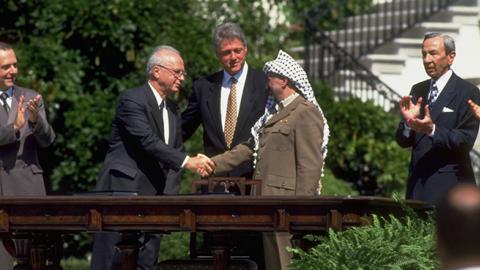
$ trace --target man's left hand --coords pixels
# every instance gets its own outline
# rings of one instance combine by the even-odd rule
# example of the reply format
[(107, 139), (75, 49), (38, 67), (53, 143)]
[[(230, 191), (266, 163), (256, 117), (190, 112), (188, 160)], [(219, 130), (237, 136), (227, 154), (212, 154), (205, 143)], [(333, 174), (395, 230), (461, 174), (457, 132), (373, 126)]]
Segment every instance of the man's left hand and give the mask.
[(42, 103), (41, 97), (42, 96), (38, 95), (33, 99), (28, 101), (27, 106), (27, 107), (29, 111), (29, 122), (34, 123), (36, 123), (38, 118), (38, 113)]
[(419, 119), (417, 118), (413, 119), (409, 119), (407, 123), (411, 128), (413, 130), (420, 133), (424, 133), (430, 135), (432, 132), (434, 128), (434, 124), (431, 118), (430, 110), (428, 105), (426, 105), (425, 108), (425, 115), (423, 119)]

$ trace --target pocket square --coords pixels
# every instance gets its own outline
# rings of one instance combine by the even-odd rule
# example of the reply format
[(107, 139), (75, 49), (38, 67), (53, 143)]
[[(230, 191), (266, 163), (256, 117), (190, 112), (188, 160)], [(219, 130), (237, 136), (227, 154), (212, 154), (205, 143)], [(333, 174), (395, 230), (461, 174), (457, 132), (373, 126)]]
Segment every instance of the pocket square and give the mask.
[(447, 107), (444, 107), (442, 111), (442, 112), (446, 113), (444, 112), (453, 112), (455, 111)]

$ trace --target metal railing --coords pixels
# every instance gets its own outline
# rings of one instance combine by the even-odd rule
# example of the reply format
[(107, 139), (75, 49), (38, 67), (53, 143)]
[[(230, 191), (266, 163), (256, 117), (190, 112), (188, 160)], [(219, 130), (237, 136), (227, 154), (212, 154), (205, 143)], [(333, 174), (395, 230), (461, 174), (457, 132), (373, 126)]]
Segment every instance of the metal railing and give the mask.
[(307, 72), (311, 78), (323, 80), (335, 88), (336, 97), (340, 99), (349, 98), (353, 96), (366, 100), (373, 100), (375, 104), (379, 105), (388, 110), (396, 106), (400, 96), (392, 89), (361, 64), (358, 60), (361, 56), (372, 51), (387, 42), (392, 40), (404, 31), (411, 28), (417, 23), (444, 9), (455, 0), (381, 0), (375, 5), (372, 0), (340, 0), (336, 1), (328, 0), (323, 0), (314, 8), (307, 13), (305, 24), (305, 40), (304, 65)]

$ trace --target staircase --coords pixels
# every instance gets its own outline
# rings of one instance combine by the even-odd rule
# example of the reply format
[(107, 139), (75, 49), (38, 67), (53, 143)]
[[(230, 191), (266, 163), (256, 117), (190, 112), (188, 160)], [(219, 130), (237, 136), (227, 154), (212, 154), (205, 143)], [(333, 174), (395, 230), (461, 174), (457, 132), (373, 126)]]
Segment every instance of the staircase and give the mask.
[[(365, 100), (369, 100), (389, 111), (397, 113), (397, 105), (401, 96), (408, 95), (412, 85), (428, 78), (423, 67), (421, 55), (421, 46), (424, 34), (428, 32), (440, 32), (450, 34), (456, 42), (457, 55), (452, 68), (459, 75), (477, 85), (480, 84), (480, 68), (476, 67), (480, 61), (479, 0), (361, 0), (353, 1), (345, 0), (333, 1), (323, 0), (307, 14), (305, 24), (305, 46), (296, 49), (305, 54), (302, 63), (311, 79), (320, 79), (332, 86), (337, 100), (355, 97)], [(480, 142), (471, 153), (477, 176), (480, 172)], [(352, 2), (361, 4), (353, 7)]]
[(430, 17), (425, 21), (418, 23), (397, 37), (377, 48), (371, 52), (360, 57), (360, 62), (377, 76), (397, 93), (402, 96), (408, 95), (412, 85), (420, 81), (428, 79), (423, 67), (421, 55), (421, 47), (423, 39), (423, 35), (428, 32), (439, 32), (448, 34), (453, 37), (456, 42), (457, 51), (457, 55), (452, 68), (457, 74), (475, 84), (480, 84), (480, 69), (476, 67), (480, 60), (480, 55), (478, 47), (480, 43), (479, 14), (479, 5), (477, 0), (461, 0), (459, 1), (454, 1), (451, 5)]

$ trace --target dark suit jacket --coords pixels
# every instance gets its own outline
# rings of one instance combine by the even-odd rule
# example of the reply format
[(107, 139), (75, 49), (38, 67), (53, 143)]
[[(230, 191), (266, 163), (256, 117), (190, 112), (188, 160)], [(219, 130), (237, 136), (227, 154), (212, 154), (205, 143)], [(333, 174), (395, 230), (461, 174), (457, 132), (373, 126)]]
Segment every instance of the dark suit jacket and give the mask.
[(45, 188), (42, 174), (43, 172), (38, 159), (38, 147), (48, 147), (54, 141), (55, 137), (54, 131), (47, 121), (44, 105), (40, 108), (37, 122), (34, 126), (28, 122), (29, 111), (27, 109), (25, 113), (25, 118), (26, 122), (16, 135), (13, 126), (17, 111), (20, 96), (25, 96), (25, 105), (27, 101), (36, 97), (38, 93), (32, 90), (16, 86), (14, 87), (10, 112), (8, 115), (4, 109), (0, 106), (0, 160), (1, 164), (0, 173), (0, 195), (46, 195)]
[(113, 121), (109, 145), (109, 149), (105, 158), (104, 165), (97, 184), (97, 190), (126, 191), (135, 192), (141, 195), (154, 195), (166, 193), (177, 193), (179, 186), (179, 172), (186, 155), (182, 150), (182, 141), (180, 127), (180, 115), (178, 106), (168, 99), (166, 104), (169, 115), (169, 141), (167, 145), (164, 141), (163, 132), (163, 120), (154, 96), (148, 84), (125, 91), (121, 96), (119, 100), (116, 115)]
[[(475, 182), (469, 152), (472, 148), (478, 132), (479, 122), (474, 116), (467, 103), (468, 98), (479, 103), (479, 91), (477, 87), (462, 79), (453, 73), (450, 79), (430, 110), (432, 119), (436, 126), (433, 137), (411, 131), (409, 137), (403, 136), (404, 124), (403, 120), (399, 124), (396, 135), (397, 142), (402, 147), (412, 147), (412, 151), (407, 188), (406, 198), (420, 200), (432, 203), (436, 203), (454, 185), (459, 182)], [(415, 103), (419, 96), (423, 98), (421, 115), (423, 119), (425, 105), (428, 99), (430, 80), (426, 80), (413, 86), (411, 92)]]
[[(225, 152), (227, 149), (221, 121), (220, 103), (223, 74), (223, 70), (203, 78), (194, 82), (192, 94), (189, 98), (188, 106), (182, 114), (182, 131), (183, 139), (186, 140), (191, 137), (201, 123), (203, 127), (203, 135), (204, 153), (208, 156), (216, 155)], [(268, 96), (268, 91), (266, 87), (266, 77), (264, 73), (253, 69), (249, 67), (241, 101), (236, 128), (232, 143), (232, 148), (236, 145), (249, 139), (251, 128), (264, 112), (266, 100)], [(246, 162), (225, 175), (232, 176), (243, 176), (251, 179), (253, 167), (251, 162)]]

